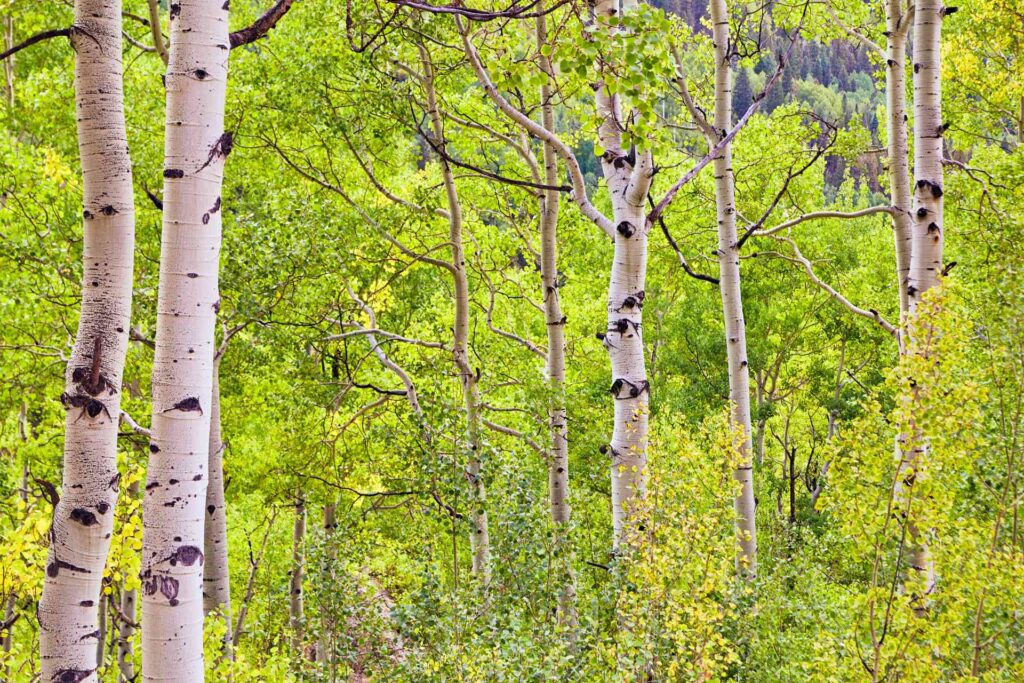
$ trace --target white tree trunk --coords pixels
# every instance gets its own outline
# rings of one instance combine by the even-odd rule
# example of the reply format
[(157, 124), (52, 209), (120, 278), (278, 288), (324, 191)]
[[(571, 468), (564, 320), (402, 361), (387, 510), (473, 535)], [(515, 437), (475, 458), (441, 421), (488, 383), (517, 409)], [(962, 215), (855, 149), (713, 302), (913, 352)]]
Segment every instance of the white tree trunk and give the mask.
[[(121, 619), (119, 624), (118, 639), (118, 662), (119, 680), (125, 682), (134, 681), (136, 677), (133, 642), (135, 627), (134, 623), (137, 618), (137, 590), (121, 590), (120, 605)], [(138, 491), (137, 485), (133, 485), (132, 495), (137, 495)]]
[[(334, 536), (337, 525), (335, 504), (331, 503), (324, 506), (323, 530), (324, 534), (324, 557), (322, 570), (324, 575), (321, 580), (322, 585), (328, 586), (333, 585), (336, 575), (335, 568), (337, 557), (337, 549)], [(336, 676), (334, 650), (335, 652), (336, 626), (333, 612), (325, 613), (322, 608), (320, 612), (321, 622), (321, 634), (317, 646), (317, 661), (324, 663), (328, 681), (334, 681)]]
[[(938, 284), (941, 275), (944, 234), (943, 211), (943, 134), (945, 129), (941, 113), (941, 26), (946, 10), (938, 0), (923, 0), (917, 4), (914, 20), (914, 164), (915, 182), (911, 256), (908, 288), (908, 332), (911, 337), (930, 334), (927, 324), (921, 325), (916, 319), (918, 306), (923, 295)], [(935, 583), (934, 564), (921, 530), (911, 517), (906, 521), (909, 540), (908, 561), (910, 571), (924, 579), (923, 595), (911, 595), (912, 606), (920, 617), (927, 613), (927, 597), (933, 590)], [(898, 441), (901, 459), (896, 486), (897, 497), (909, 505), (918, 468), (926, 454), (923, 434), (912, 423), (908, 431), (914, 435), (909, 449), (901, 437)], [(916, 390), (911, 388), (912, 412), (920, 410)], [(923, 348), (918, 353), (928, 354), (927, 350)]]
[(303, 586), (305, 559), (306, 508), (304, 499), (300, 496), (296, 502), (293, 528), (292, 567), (290, 572), (289, 593), (289, 625), (291, 632), (291, 644), (293, 655), (298, 658), (302, 658), (303, 654), (304, 632), (304, 624), (305, 620)]
[[(470, 485), (470, 535), (473, 573), (486, 584), (490, 578), (490, 547), (485, 485), (482, 476), (482, 421), (478, 383), (479, 377), (470, 364), (468, 348), (470, 303), (468, 281), (463, 244), (461, 207), (453, 175), (447, 161), (441, 157), (440, 162), (447, 199), (449, 219), (449, 238), (454, 286), (455, 318), (453, 332), (453, 360), (462, 385), (467, 424), (467, 458), (466, 475)], [(443, 123), (436, 99), (433, 64), (425, 48), (420, 46), (428, 111), (431, 121), (435, 146), (443, 150), (446, 144)]]
[[(637, 503), (646, 496), (649, 405), (649, 388), (642, 337), (642, 312), (647, 264), (648, 227), (644, 207), (653, 175), (653, 165), (650, 152), (623, 151), (621, 144), (621, 131), (624, 123), (620, 99), (599, 82), (595, 88), (595, 102), (599, 121), (598, 137), (603, 148), (602, 171), (611, 198), (615, 230), (613, 263), (611, 268), (607, 312), (608, 328), (603, 342), (609, 354), (612, 376), (611, 392), (614, 403), (614, 425), (609, 450), (611, 461), (611, 488), (613, 527), (613, 548), (617, 549), (633, 535)], [(610, 17), (616, 13), (615, 2), (604, 0), (596, 6), (597, 16)]]
[[(549, 500), (551, 518), (555, 525), (555, 563), (560, 589), (558, 616), (561, 623), (575, 626), (575, 590), (570, 542), (568, 537), (571, 508), (569, 498), (569, 469), (567, 416), (565, 400), (565, 328), (559, 293), (557, 232), (559, 211), (559, 191), (550, 188), (541, 194), (540, 232), (541, 273), (547, 340), (546, 372), (551, 392), (548, 410), (551, 445), (548, 466)], [(544, 183), (549, 186), (559, 186), (557, 152), (551, 143), (543, 142)], [(542, 124), (546, 130), (556, 130), (551, 86), (546, 83), (540, 88)], [(542, 15), (536, 18), (538, 48), (542, 70), (553, 79), (554, 74), (550, 59), (542, 53), (547, 41), (546, 17)]]
[(224, 639), (224, 656), (231, 657), (232, 628), (230, 593), (226, 507), (224, 491), (223, 456), (225, 448), (221, 433), (219, 380), (220, 358), (215, 357), (211, 394), (208, 477), (204, 531), (205, 562), (203, 572), (203, 595), (204, 613), (208, 615), (215, 612), (224, 620), (226, 628)]
[(122, 378), (127, 345), (133, 281), (134, 221), (132, 177), (123, 110), (121, 47), (121, 4), (119, 0), (78, 0), (75, 4), (75, 24), (70, 37), (76, 54), (75, 77), (76, 108), (83, 187), (83, 279), (81, 313), (76, 340), (67, 368), (63, 398), (66, 413), (62, 496), (54, 511), (43, 592), (39, 605), (41, 675), (43, 681), (96, 681), (98, 617), (102, 578), (114, 522), (113, 515), (119, 484), (116, 460)]
[(890, 201), (895, 210), (893, 216), (895, 255), (901, 322), (905, 320), (908, 309), (908, 290), (911, 253), (912, 211), (906, 102), (906, 50), (908, 27), (913, 15), (903, 13), (901, 0), (886, 0), (887, 54), (886, 82), (888, 150), (887, 159), (890, 190)]
[(153, 410), (151, 451), (144, 502), (144, 530), (142, 560), (143, 679), (147, 681), (200, 683), (203, 679), (203, 600), (204, 526), (210, 430), (215, 320), (219, 305), (218, 276), (221, 235), (221, 192), (224, 161), (231, 148), (231, 136), (223, 130), (229, 45), (227, 4), (221, 0), (180, 0), (172, 6), (170, 60), (166, 78), (167, 96), (162, 238), (157, 313), (157, 330), (153, 369)]
[[(737, 458), (733, 474), (740, 488), (734, 502), (738, 548), (736, 562), (738, 574), (745, 578), (754, 578), (757, 570), (757, 548), (753, 483), (749, 374), (740, 274), (740, 258), (736, 222), (735, 187), (731, 161), (731, 148), (726, 144), (713, 161), (718, 229), (718, 253), (720, 269), (720, 287), (725, 327), (731, 409), (731, 427), (737, 434), (735, 445)], [(715, 60), (715, 92), (714, 129), (718, 135), (724, 135), (732, 127), (732, 101), (728, 14), (725, 0), (710, 0)], [(717, 140), (710, 139), (709, 145), (717, 144)]]

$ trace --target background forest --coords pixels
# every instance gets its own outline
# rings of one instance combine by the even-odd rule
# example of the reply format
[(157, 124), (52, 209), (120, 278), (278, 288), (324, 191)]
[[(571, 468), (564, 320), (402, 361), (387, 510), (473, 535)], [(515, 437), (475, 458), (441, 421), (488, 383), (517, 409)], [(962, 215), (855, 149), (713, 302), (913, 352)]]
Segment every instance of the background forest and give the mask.
[(9, 681), (588, 681), (1024, 681), (1024, 347), (1024, 151), (1024, 1), (962, 0), (958, 9), (930, 0), (817, 0), (810, 2), (469, 0), (448, 4), (403, 0), (0, 0), (4, 50), (0, 148), (0, 678)]

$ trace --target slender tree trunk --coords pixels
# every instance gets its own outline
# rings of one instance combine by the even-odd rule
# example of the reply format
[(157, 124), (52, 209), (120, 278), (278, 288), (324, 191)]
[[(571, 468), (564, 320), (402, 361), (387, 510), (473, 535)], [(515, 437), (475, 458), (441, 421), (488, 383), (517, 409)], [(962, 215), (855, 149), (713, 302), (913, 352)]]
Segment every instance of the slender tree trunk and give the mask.
[[(944, 177), (942, 164), (944, 127), (941, 111), (941, 26), (946, 10), (938, 0), (923, 0), (917, 3), (914, 19), (914, 163), (915, 183), (911, 259), (907, 291), (909, 308), (908, 333), (917, 343), (916, 353), (927, 357), (929, 352), (926, 338), (932, 334), (928, 324), (917, 320), (918, 307), (924, 294), (938, 284), (942, 273), (942, 257), (944, 237), (943, 200)], [(927, 597), (933, 591), (935, 583), (934, 564), (921, 530), (910, 515), (907, 521), (909, 543), (908, 562), (910, 571), (923, 580), (923, 594), (912, 594), (911, 599), (916, 615), (927, 615)], [(914, 434), (910, 449), (903, 447), (897, 486), (897, 495), (909, 508), (918, 471), (926, 455), (925, 436), (912, 424), (909, 432)], [(921, 409), (915, 389), (911, 388), (912, 414)]]
[[(322, 585), (327, 586), (333, 585), (336, 577), (335, 569), (337, 554), (334, 536), (337, 527), (336, 514), (336, 507), (335, 503), (325, 504), (323, 525), (324, 537), (324, 559)], [(317, 662), (324, 662), (329, 681), (334, 681), (336, 676), (334, 655), (336, 632), (336, 627), (333, 610), (326, 613), (321, 609), (321, 634), (317, 649)]]
[(305, 551), (306, 510), (304, 498), (300, 496), (296, 502), (294, 523), (293, 527), (292, 568), (290, 573), (289, 606), (289, 622), (291, 633), (291, 644), (294, 655), (298, 658), (303, 657), (304, 629), (305, 616), (304, 611), (303, 578), (304, 577)]
[(124, 123), (121, 57), (121, 3), (117, 0), (77, 0), (71, 41), (76, 53), (75, 77), (76, 107), (83, 186), (83, 281), (81, 313), (76, 340), (67, 369), (63, 399), (66, 409), (63, 485), (50, 533), (50, 547), (42, 596), (38, 608), (42, 680), (96, 681), (96, 643), (103, 572), (109, 548), (119, 483), (116, 459), (122, 377), (127, 346), (133, 281), (134, 213), (131, 167)]
[(218, 277), (221, 236), (221, 192), (224, 161), (231, 148), (231, 134), (223, 132), (229, 45), (227, 4), (219, 0), (179, 0), (172, 10), (170, 60), (166, 77), (167, 96), (162, 238), (157, 313), (157, 332), (153, 368), (153, 409), (151, 453), (144, 502), (142, 573), (143, 676), (146, 681), (202, 683), (204, 676), (203, 653), (203, 603), (204, 523), (209, 453), (215, 322), (219, 306)]
[[(17, 594), (13, 589), (6, 601), (3, 620), (6, 627), (3, 631), (3, 636), (0, 647), (5, 655), (9, 655), (13, 645), (13, 627), (17, 605)], [(29, 471), (27, 458), (25, 458), (22, 468), (22, 474), (19, 495), (23, 503), (27, 502), (28, 494), (28, 481)], [(23, 403), (20, 411), (18, 425), (22, 441), (27, 441), (24, 426), (26, 407)], [(10, 680), (10, 667), (9, 660), (4, 670), (5, 680)]]
[(106, 592), (101, 593), (98, 611), (99, 619), (99, 624), (96, 648), (97, 670), (97, 677), (105, 666), (105, 654), (107, 634), (108, 610), (108, 602), (110, 598)]
[[(137, 590), (121, 590), (120, 603), (121, 619), (119, 624), (118, 643), (118, 668), (121, 681), (127, 682), (134, 681), (136, 674), (134, 659), (133, 644), (135, 629), (134, 623), (137, 618)], [(129, 495), (133, 498), (138, 495), (138, 483), (133, 483), (129, 489)]]
[(891, 201), (895, 210), (892, 215), (901, 321), (905, 321), (909, 303), (908, 291), (911, 253), (912, 210), (906, 99), (906, 51), (908, 30), (914, 14), (902, 12), (902, 0), (886, 0), (887, 67), (886, 72), (886, 85), (888, 146), (887, 159)]
[[(453, 347), (453, 359), (461, 382), (467, 419), (467, 462), (466, 475), (470, 484), (472, 571), (486, 584), (490, 579), (490, 547), (488, 519), (486, 509), (486, 492), (482, 474), (482, 417), (480, 411), (479, 376), (470, 365), (468, 347), (470, 302), (462, 233), (463, 229), (461, 207), (453, 175), (446, 159), (441, 158), (440, 162), (447, 199), (449, 219), (449, 238), (453, 268), (455, 313)], [(435, 146), (443, 150), (446, 144), (443, 123), (436, 99), (433, 64), (425, 48), (421, 46), (420, 53), (423, 69), (427, 103)]]
[(225, 448), (221, 434), (219, 376), (220, 358), (215, 356), (212, 383), (209, 446), (209, 474), (206, 495), (206, 511), (204, 529), (205, 562), (203, 572), (204, 581), (203, 596), (204, 613), (208, 615), (215, 612), (225, 621), (224, 656), (232, 658), (230, 586), (225, 495), (224, 494), (223, 456)]
[[(555, 527), (555, 563), (560, 589), (558, 615), (560, 622), (571, 627), (575, 625), (575, 590), (570, 542), (568, 537), (571, 509), (569, 499), (569, 468), (566, 409), (565, 404), (565, 334), (558, 280), (558, 250), (557, 233), (559, 210), (559, 191), (546, 189), (541, 196), (540, 230), (541, 273), (547, 340), (546, 372), (551, 393), (548, 410), (551, 447), (548, 466), (549, 500), (551, 517)], [(549, 142), (543, 142), (544, 183), (550, 187), (559, 185), (557, 152)], [(540, 87), (542, 125), (548, 130), (555, 131), (555, 122), (551, 86), (546, 83)], [(536, 19), (537, 41), (542, 70), (553, 79), (553, 68), (543, 49), (547, 42), (546, 18), (543, 14)]]
[[(603, 341), (609, 355), (612, 374), (611, 392), (614, 403), (614, 425), (610, 445), (613, 530), (613, 548), (617, 549), (634, 536), (638, 502), (646, 496), (649, 404), (649, 387), (642, 337), (642, 312), (647, 264), (648, 228), (644, 208), (652, 177), (653, 163), (649, 152), (624, 151), (621, 144), (624, 122), (620, 99), (600, 82), (595, 85), (595, 105), (600, 122), (598, 136), (604, 151), (602, 158), (602, 172), (612, 199), (613, 221), (615, 225), (614, 252), (610, 276), (607, 314), (608, 328)], [(596, 5), (597, 16), (609, 18), (617, 13), (615, 1), (603, 0)], [(623, 11), (631, 10), (635, 3), (624, 3)]]
[[(5, 78), (4, 91), (6, 104), (10, 108), (14, 106), (15, 100), (15, 91), (14, 87), (15, 71), (15, 56), (11, 54), (4, 62), (4, 74)], [(14, 46), (14, 24), (12, 11), (10, 10), (3, 16), (3, 38), (4, 52)]]
[(237, 648), (244, 630), (248, 607), (251, 602), (255, 592), (257, 575), (263, 559), (274, 524), (276, 520), (277, 510), (275, 509), (269, 521), (257, 555), (251, 562), (250, 571), (246, 586), (246, 590), (240, 605), (237, 618), (233, 632), (232, 647)]
[[(740, 277), (740, 258), (736, 223), (735, 188), (731, 162), (731, 148), (727, 144), (713, 160), (718, 228), (718, 253), (720, 268), (720, 288), (725, 326), (731, 409), (731, 428), (736, 432), (734, 477), (740, 488), (735, 500), (736, 528), (738, 544), (736, 563), (738, 574), (745, 579), (755, 578), (757, 570), (757, 545), (755, 523), (755, 506), (752, 471), (749, 373)], [(732, 126), (732, 101), (728, 14), (725, 0), (710, 0), (715, 60), (715, 91), (714, 128), (720, 136)], [(717, 144), (717, 140), (709, 140), (709, 145)]]

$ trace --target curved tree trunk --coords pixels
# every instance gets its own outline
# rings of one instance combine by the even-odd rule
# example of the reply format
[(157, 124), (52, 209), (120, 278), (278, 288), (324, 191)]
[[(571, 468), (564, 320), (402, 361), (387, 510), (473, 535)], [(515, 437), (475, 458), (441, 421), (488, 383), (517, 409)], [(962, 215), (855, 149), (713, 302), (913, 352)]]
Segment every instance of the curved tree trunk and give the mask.
[[(755, 524), (755, 504), (753, 492), (749, 374), (740, 274), (740, 257), (737, 237), (734, 178), (731, 166), (731, 147), (727, 144), (713, 161), (718, 229), (718, 253), (720, 269), (720, 287), (725, 327), (731, 409), (731, 428), (736, 432), (734, 477), (740, 488), (734, 502), (738, 547), (736, 560), (737, 570), (741, 577), (749, 579), (757, 575), (757, 544)], [(732, 99), (728, 15), (725, 0), (712, 0), (710, 6), (715, 58), (715, 89), (714, 130), (723, 134), (732, 126)], [(717, 144), (718, 140), (709, 140), (709, 145)]]
[(119, 482), (116, 460), (122, 377), (127, 346), (133, 281), (134, 219), (132, 177), (123, 110), (121, 47), (121, 4), (119, 0), (77, 0), (71, 41), (76, 53), (75, 80), (77, 122), (83, 184), (83, 280), (81, 314), (75, 344), (67, 368), (63, 400), (66, 410), (63, 487), (50, 532), (50, 546), (42, 597), (39, 604), (41, 680), (96, 681), (96, 643), (102, 578), (112, 533)]
[(144, 521), (142, 572), (143, 678), (147, 681), (200, 683), (203, 679), (203, 601), (204, 525), (209, 448), (216, 311), (219, 307), (218, 276), (221, 235), (221, 192), (224, 161), (231, 148), (231, 134), (223, 132), (229, 38), (227, 4), (219, 0), (180, 0), (172, 8), (170, 61), (166, 77), (167, 96), (162, 238), (153, 377), (153, 409), (151, 453), (143, 505)]
[(209, 472), (206, 499), (204, 534), (205, 562), (203, 572), (203, 599), (204, 613), (208, 615), (215, 612), (224, 620), (226, 629), (224, 637), (224, 656), (232, 657), (231, 613), (226, 510), (224, 489), (223, 458), (225, 448), (221, 434), (219, 378), (220, 356), (214, 358), (211, 398), (209, 449)]
[[(480, 410), (479, 377), (470, 364), (468, 348), (470, 303), (469, 288), (462, 237), (462, 221), (461, 206), (451, 169), (446, 159), (441, 158), (440, 162), (447, 199), (449, 224), (449, 238), (453, 269), (455, 314), (453, 342), (453, 359), (462, 386), (467, 423), (467, 458), (466, 475), (470, 484), (471, 528), (470, 535), (473, 573), (486, 584), (490, 578), (490, 547), (488, 517), (486, 510), (486, 491), (482, 475), (482, 416)], [(421, 46), (420, 53), (423, 69), (427, 103), (435, 146), (443, 150), (446, 145), (443, 122), (436, 100), (433, 65), (425, 48)]]

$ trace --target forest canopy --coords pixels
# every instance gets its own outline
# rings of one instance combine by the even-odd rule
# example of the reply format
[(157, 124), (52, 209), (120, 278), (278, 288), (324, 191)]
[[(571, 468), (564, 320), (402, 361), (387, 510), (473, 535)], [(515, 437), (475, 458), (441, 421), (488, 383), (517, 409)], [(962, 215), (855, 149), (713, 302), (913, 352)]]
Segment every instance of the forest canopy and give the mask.
[(1024, 348), (1024, 79), (1023, 0), (772, 0), (458, 0), (0, 0), (0, 64), (0, 680), (51, 683), (144, 681), (331, 682), (1024, 681)]

